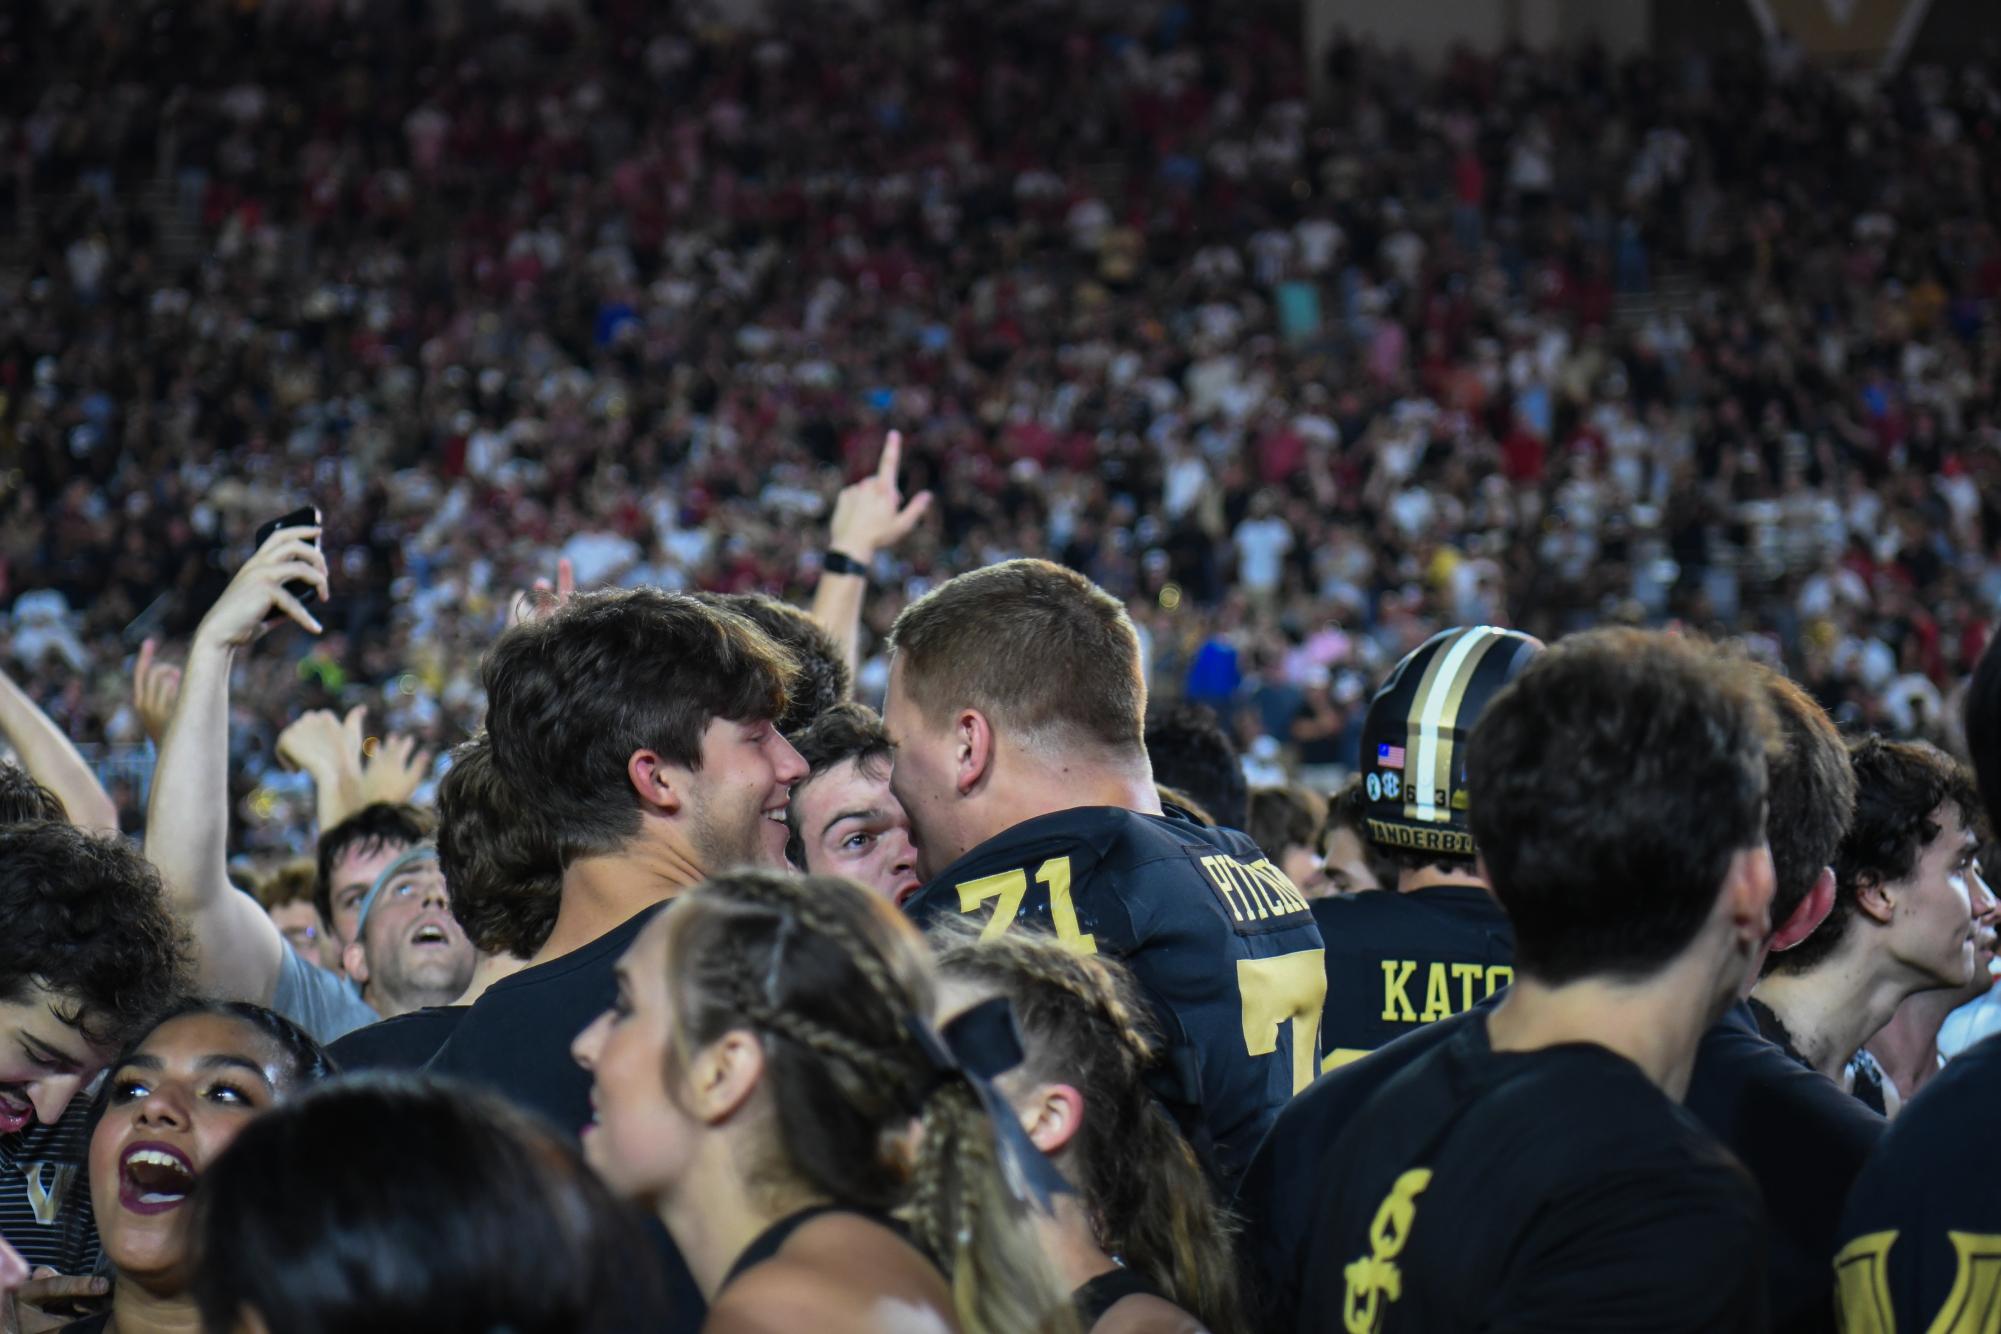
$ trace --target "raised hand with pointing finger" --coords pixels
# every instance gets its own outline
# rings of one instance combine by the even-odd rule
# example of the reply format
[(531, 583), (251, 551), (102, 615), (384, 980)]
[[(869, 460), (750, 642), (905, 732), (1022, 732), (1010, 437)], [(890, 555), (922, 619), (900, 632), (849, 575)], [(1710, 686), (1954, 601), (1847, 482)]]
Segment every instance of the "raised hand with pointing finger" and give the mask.
[(930, 509), (933, 495), (925, 490), (904, 501), (898, 480), (902, 448), (901, 432), (889, 431), (881, 459), (875, 473), (840, 490), (833, 509), (826, 559), (811, 610), (812, 617), (841, 645), (851, 674), (858, 668), (860, 624), (869, 564), (877, 553), (903, 540)]
[(842, 489), (836, 500), (830, 524), (829, 550), (866, 565), (880, 551), (894, 546), (910, 533), (932, 505), (932, 493), (924, 490), (904, 502), (898, 480), (902, 449), (901, 432), (889, 431), (877, 470), (869, 476)]

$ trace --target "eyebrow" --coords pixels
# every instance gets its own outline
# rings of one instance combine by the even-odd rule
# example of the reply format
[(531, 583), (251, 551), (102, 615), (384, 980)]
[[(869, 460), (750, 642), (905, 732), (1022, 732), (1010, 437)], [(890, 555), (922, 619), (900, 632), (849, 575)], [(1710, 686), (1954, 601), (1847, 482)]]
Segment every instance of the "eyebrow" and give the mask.
[(865, 820), (886, 818), (886, 813), (883, 809), (871, 807), (837, 813), (827, 821), (822, 830), (822, 837), (831, 832), (836, 825), (848, 820)]
[[(196, 1068), (203, 1071), (219, 1069), (239, 1069), (255, 1075), (267, 1088), (274, 1087), (264, 1067), (247, 1058), (232, 1054), (219, 1053), (203, 1056), (196, 1061)], [(121, 1062), (114, 1074), (132, 1068), (154, 1071), (163, 1070), (163, 1062), (156, 1056), (139, 1052)]]

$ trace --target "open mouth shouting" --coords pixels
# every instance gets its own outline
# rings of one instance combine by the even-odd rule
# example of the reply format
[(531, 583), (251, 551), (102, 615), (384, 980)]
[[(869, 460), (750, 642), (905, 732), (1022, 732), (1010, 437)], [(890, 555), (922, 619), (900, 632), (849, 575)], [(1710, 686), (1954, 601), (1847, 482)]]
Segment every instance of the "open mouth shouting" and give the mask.
[(137, 1142), (127, 1147), (120, 1156), (119, 1179), (119, 1199), (122, 1207), (137, 1214), (150, 1215), (167, 1212), (182, 1205), (194, 1192), (198, 1175), (188, 1157), (177, 1148), (158, 1142)]
[(413, 928), (408, 937), (409, 945), (421, 947), (450, 947), (453, 941), (442, 920), (433, 916), (427, 916), (419, 921)]
[(35, 1111), (32, 1103), (16, 1089), (0, 1089), (0, 1134), (12, 1134), (25, 1129), (35, 1118)]

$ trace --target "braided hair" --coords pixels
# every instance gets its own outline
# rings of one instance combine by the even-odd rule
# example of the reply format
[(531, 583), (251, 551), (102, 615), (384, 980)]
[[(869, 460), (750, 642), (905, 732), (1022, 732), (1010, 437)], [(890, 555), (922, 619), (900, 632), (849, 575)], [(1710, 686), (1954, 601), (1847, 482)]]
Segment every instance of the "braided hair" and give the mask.
[(682, 898), (673, 911), (666, 966), (677, 1022), (667, 1062), (672, 1075), (695, 1052), (732, 1030), (751, 1029), (760, 1039), (777, 1127), (776, 1144), (750, 1168), (754, 1182), (776, 1193), (803, 1191), (861, 1210), (898, 1215), (950, 1279), (958, 1321), (969, 1334), (1022, 1334), (1076, 1330), (1067, 1299), (1004, 1177), (993, 1126), (971, 1089), (962, 1080), (940, 1080), (911, 1029), (911, 1020), (928, 1021), (935, 1005), (931, 964), (923, 939), (887, 902), (845, 879), (746, 869), (716, 877)]
[(1021, 1068), (1001, 1078), (1005, 1090), (1058, 1082), (1076, 1087), (1085, 1103), (1082, 1124), (1056, 1165), (1079, 1191), (1102, 1249), (1150, 1279), (1163, 1294), (1218, 1334), (1246, 1330), (1233, 1266), (1232, 1229), (1194, 1152), (1168, 1113), (1148, 1091), (1144, 1078), (1160, 1054), (1151, 1019), (1128, 971), (1116, 962), (1072, 952), (1051, 935), (1017, 927), (988, 941), (953, 922), (934, 931), (940, 976), (1010, 1000), (1027, 1055)]

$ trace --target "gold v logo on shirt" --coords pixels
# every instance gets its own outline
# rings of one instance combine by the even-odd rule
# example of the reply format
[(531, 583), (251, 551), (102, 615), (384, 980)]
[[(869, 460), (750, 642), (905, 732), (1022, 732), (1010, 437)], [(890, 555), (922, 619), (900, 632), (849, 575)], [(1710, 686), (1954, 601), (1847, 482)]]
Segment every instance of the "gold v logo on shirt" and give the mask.
[[(31, 1162), (23, 1165), (30, 1203), (37, 1223), (50, 1227), (56, 1223), (61, 1206), (77, 1174), (78, 1165), (43, 1162)], [(52, 1172), (52, 1181), (45, 1184), (44, 1177)]]

